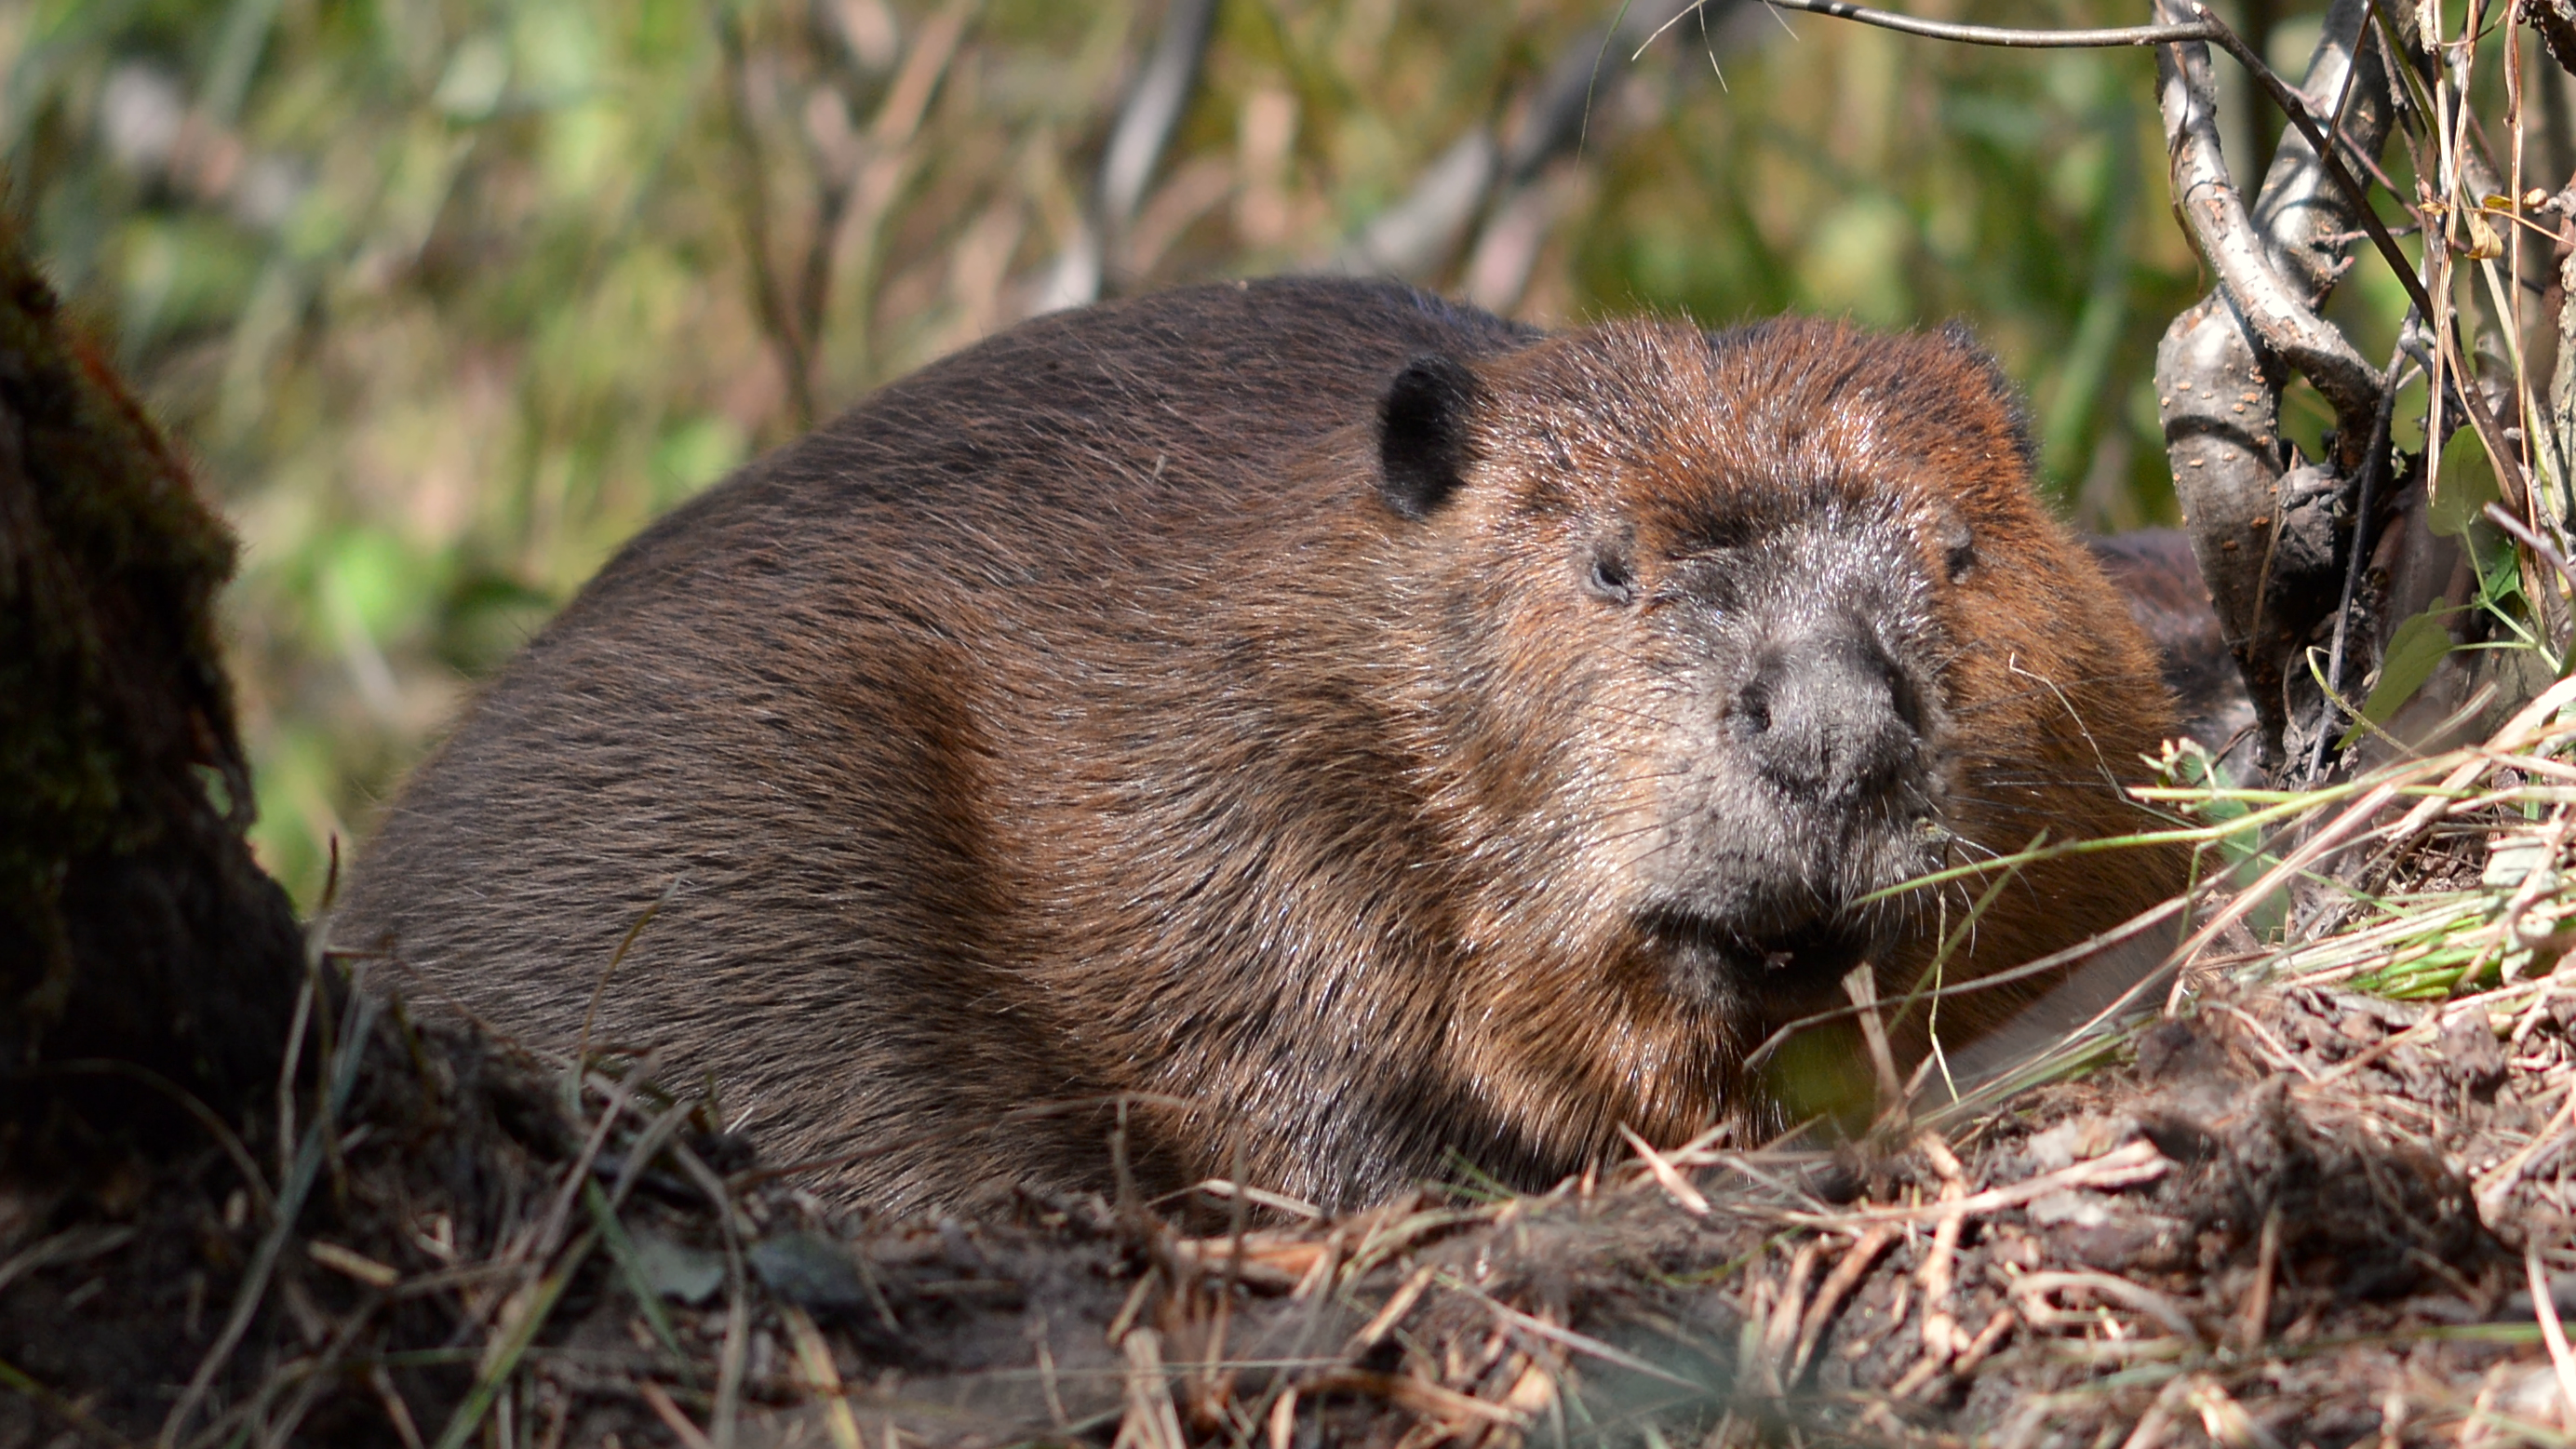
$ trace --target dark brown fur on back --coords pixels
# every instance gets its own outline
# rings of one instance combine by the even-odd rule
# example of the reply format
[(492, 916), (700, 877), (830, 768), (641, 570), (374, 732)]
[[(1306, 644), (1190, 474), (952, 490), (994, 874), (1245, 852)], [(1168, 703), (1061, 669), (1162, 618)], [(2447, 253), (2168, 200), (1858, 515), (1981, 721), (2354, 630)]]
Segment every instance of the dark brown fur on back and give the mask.
[(2255, 717), (2243, 677), (2225, 642), (2223, 631), (2185, 532), (2157, 527), (2091, 540), (2088, 546), (2127, 603), (2132, 617), (2154, 642), (2182, 729), (2215, 752), (2226, 754), (2247, 744)]
[[(1441, 1171), (1450, 1153), (1529, 1186), (1615, 1151), (1621, 1123), (1667, 1143), (1758, 1104), (1742, 1055), (1863, 955), (1898, 992), (1921, 970), (1951, 891), (1848, 904), (1942, 861), (2140, 824), (2112, 787), (2170, 725), (2153, 655), (2092, 562), (2032, 500), (2024, 441), (1994, 368), (1962, 342), (1789, 322), (1724, 334), (1632, 321), (1545, 339), (1392, 285), (1313, 280), (1201, 288), (1034, 321), (927, 369), (665, 519), (630, 546), (515, 663), (386, 817), (334, 936), (345, 947), (392, 941), (426, 986), (542, 1048), (569, 1051), (616, 943), (669, 890), (600, 999), (593, 1041), (666, 1046), (676, 1067), (712, 1070), (773, 1161), (858, 1154), (834, 1179), (845, 1196), (897, 1206), (956, 1202), (997, 1181), (1094, 1188), (1110, 1182), (1107, 1101), (1132, 1093), (1127, 1156), (1149, 1192), (1228, 1172), (1339, 1207)], [(2176, 859), (2090, 857), (2033, 868), (1996, 897), (1958, 971), (2011, 965), (2119, 920), (2180, 884)]]

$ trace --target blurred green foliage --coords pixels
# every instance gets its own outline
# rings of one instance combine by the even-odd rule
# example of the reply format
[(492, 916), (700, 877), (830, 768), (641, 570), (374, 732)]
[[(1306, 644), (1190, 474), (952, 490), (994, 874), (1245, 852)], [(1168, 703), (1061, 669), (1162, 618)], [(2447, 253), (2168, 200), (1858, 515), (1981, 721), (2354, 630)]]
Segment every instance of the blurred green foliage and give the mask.
[[(200, 466), (246, 546), (227, 619), (259, 781), (262, 855), (308, 906), (318, 900), (332, 838), (349, 841), (467, 693), (644, 520), (804, 426), (779, 317), (805, 311), (805, 377), (819, 411), (1020, 317), (1077, 220), (1124, 87), (1152, 43), (1160, 3), (960, 0), (0, 0), (0, 153), (45, 265)], [(1512, 309), (1544, 323), (1650, 308), (1720, 322), (1797, 308), (1897, 327), (1965, 318), (2028, 390), (2050, 480), (2079, 524), (2126, 527), (2171, 513), (2149, 379), (2155, 338), (2203, 284), (2168, 212), (2146, 52), (1979, 52), (1753, 7), (1708, 30), (1685, 18), (1638, 56), (1602, 49), (1603, 86), (1579, 155), (1544, 178), (1546, 233)], [(1225, 0), (1200, 90), (1110, 271), (1116, 291), (1318, 264), (1472, 125), (1502, 123), (1546, 67), (1616, 10), (1615, 0)], [(2141, 20), (2108, 0), (1973, 0), (1913, 7), (1991, 23), (2071, 26)], [(2295, 21), (2279, 27), (2294, 72), (2305, 48)], [(1463, 258), (1423, 281), (1458, 287)]]

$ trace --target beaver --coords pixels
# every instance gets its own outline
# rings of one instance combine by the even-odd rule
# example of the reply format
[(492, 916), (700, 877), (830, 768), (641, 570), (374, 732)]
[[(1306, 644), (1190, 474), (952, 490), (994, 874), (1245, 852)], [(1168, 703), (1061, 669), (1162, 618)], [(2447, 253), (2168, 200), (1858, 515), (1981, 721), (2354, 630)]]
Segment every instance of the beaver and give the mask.
[(2235, 779), (2249, 778), (2254, 766), (2252, 738), (2255, 716), (2248, 688), (2229, 648), (2187, 534), (2173, 528), (2145, 528), (2088, 540), (2087, 545), (2158, 652), (2164, 680), (2175, 703), (2177, 728), (2233, 767)]
[[(2143, 823), (2115, 788), (2171, 724), (2155, 656), (2090, 557), (2032, 496), (2030, 443), (2005, 377), (1963, 334), (1873, 336), (1838, 323), (1784, 319), (1727, 331), (1632, 319), (1547, 336), (1391, 283), (1295, 278), (1181, 290), (1034, 319), (933, 364), (674, 511), (629, 544), (525, 650), (407, 785), (363, 855), (333, 940), (395, 955), (421, 990), (551, 1052), (617, 1043), (714, 1079), (770, 1161), (807, 1162), (842, 1200), (890, 1209), (954, 1208), (998, 1186), (1160, 1192), (1226, 1177), (1344, 1209), (1462, 1166), (1532, 1189), (1621, 1151), (1622, 1126), (1660, 1144), (1779, 1112), (1749, 1050), (1868, 962), (1887, 996), (1915, 985), (1945, 928), (1971, 940), (1950, 975), (2020, 962), (2126, 918), (2184, 883), (2179, 856), (2069, 857), (2023, 871), (1961, 931), (1981, 884), (1899, 889), (1941, 865)], [(1974, 1027), (1964, 998), (1942, 1006), (1944, 1032)]]

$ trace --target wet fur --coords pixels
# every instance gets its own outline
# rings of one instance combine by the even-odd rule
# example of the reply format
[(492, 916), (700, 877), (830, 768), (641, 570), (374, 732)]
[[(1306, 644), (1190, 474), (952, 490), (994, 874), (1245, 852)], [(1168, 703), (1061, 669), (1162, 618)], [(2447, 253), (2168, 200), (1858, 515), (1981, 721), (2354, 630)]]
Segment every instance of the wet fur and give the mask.
[[(1771, 987), (1727, 964), (1732, 945), (1672, 939), (1657, 911), (1725, 910), (1730, 860), (1823, 860), (1873, 881), (1924, 862), (1875, 825), (1853, 825), (1850, 855), (1817, 846), (1794, 809), (1760, 808), (1724, 767), (1729, 627), (1705, 571), (1757, 549), (1761, 587), (1885, 601), (1929, 720), (1920, 772), (1952, 857), (2141, 824), (2110, 786), (2171, 724), (2154, 657), (2094, 564), (2031, 497), (2027, 441), (1994, 367), (1957, 337), (1883, 337), (1798, 321), (1721, 334), (1629, 321), (1548, 339), (1389, 284), (1286, 281), (1183, 291), (1031, 322), (922, 371), (664, 519), (628, 547), (509, 669), (386, 817), (333, 936), (344, 947), (392, 943), (423, 985), (541, 1047), (568, 1052), (619, 938), (671, 888), (600, 999), (593, 1041), (666, 1046), (674, 1066), (713, 1071), (771, 1160), (853, 1157), (822, 1180), (847, 1197), (900, 1207), (955, 1203), (996, 1182), (1108, 1187), (1114, 1097), (1129, 1093), (1125, 1157), (1148, 1192), (1229, 1173), (1339, 1207), (1468, 1162), (1529, 1187), (1616, 1151), (1620, 1123), (1667, 1143), (1762, 1103), (1738, 1062), (1787, 1009), (1832, 995), (1830, 979)], [(2123, 918), (2180, 884), (2177, 859), (2044, 865), (2003, 891), (1975, 933), (1975, 967), (2011, 965)], [(1951, 890), (1880, 909), (1885, 990), (1911, 982)], [(1603, 549), (1630, 572), (1628, 603), (1601, 593)], [(1415, 426), (1397, 380), (1425, 369)]]

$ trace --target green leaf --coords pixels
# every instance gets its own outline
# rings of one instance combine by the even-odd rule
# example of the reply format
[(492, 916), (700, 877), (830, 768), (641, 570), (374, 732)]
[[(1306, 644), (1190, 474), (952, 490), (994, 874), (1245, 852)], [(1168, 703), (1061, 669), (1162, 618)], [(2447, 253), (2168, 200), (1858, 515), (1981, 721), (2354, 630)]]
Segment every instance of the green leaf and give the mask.
[[(2362, 717), (2372, 723), (2384, 725), (2422, 686), (2439, 662), (2456, 647), (2451, 638), (2446, 621), (2449, 608), (2439, 605), (2401, 622), (2390, 641), (2377, 682), (2362, 706)], [(2348, 748), (2362, 731), (2358, 721), (2338, 740), (2338, 748)]]
[(2481, 602), (2492, 609), (2519, 604), (2522, 595), (2519, 552), (2491, 529), (2489, 533), (2499, 545), (2477, 560), (2481, 582)]
[(2458, 537), (2480, 518), (2485, 505), (2499, 498), (2498, 485), (2481, 441), (2473, 430), (2463, 428), (2444, 444), (2436, 481), (2427, 509), (2428, 528), (2437, 536)]

